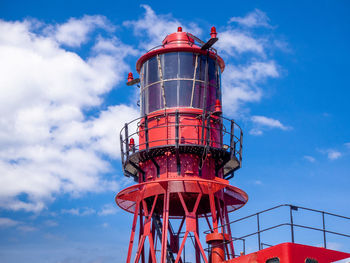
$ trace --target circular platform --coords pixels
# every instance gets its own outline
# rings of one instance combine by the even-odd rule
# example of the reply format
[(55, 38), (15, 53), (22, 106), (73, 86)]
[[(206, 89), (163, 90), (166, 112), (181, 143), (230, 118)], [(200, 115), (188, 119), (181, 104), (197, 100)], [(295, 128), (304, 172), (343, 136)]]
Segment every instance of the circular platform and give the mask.
[(161, 216), (163, 213), (163, 205), (164, 195), (167, 190), (170, 194), (169, 209), (169, 214), (170, 218), (180, 218), (184, 216), (185, 212), (181, 203), (178, 192), (181, 194), (186, 204), (189, 211), (195, 206), (196, 196), (202, 194), (198, 208), (197, 214), (200, 218), (210, 213), (209, 196), (212, 192), (219, 201), (220, 199), (220, 205), (225, 205), (229, 213), (240, 208), (248, 201), (248, 195), (242, 190), (229, 184), (228, 181), (217, 177), (215, 180), (207, 180), (199, 178), (171, 178), (173, 179), (159, 180), (137, 184), (120, 191), (115, 198), (115, 200), (119, 207), (131, 213), (135, 212), (136, 203), (144, 199), (150, 209), (156, 194), (158, 196), (154, 212)]

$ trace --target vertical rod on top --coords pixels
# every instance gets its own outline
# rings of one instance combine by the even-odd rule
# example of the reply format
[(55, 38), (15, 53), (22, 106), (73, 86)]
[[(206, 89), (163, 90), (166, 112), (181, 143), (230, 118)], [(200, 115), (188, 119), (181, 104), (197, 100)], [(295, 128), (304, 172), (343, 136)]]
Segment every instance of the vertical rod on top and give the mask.
[(291, 240), (293, 244), (294, 242), (294, 230), (293, 217), (292, 206), (290, 206), (290, 217), (291, 233)]
[(257, 221), (258, 235), (258, 247), (260, 251), (261, 249), (261, 243), (260, 228), (259, 213), (257, 213)]
[(326, 242), (326, 238), (325, 223), (325, 214), (326, 213), (322, 212), (322, 216), (323, 226), (323, 234), (324, 244), (324, 248), (327, 248)]

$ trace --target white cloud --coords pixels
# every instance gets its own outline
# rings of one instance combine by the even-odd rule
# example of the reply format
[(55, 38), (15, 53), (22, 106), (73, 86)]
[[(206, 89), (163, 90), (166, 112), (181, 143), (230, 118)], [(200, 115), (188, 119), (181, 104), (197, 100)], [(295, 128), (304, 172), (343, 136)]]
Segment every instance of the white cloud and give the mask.
[(99, 215), (109, 215), (116, 214), (118, 211), (116, 204), (107, 204), (103, 206), (101, 210), (98, 214)]
[(252, 122), (254, 127), (249, 131), (250, 134), (256, 136), (262, 135), (264, 130), (268, 129), (272, 129), (275, 128), (283, 130), (288, 130), (292, 128), (284, 125), (278, 120), (264, 116), (252, 116), (251, 119)]
[[(136, 20), (125, 21), (123, 24), (125, 26), (132, 27), (136, 36), (146, 38), (141, 41), (141, 47), (147, 49), (147, 50), (156, 46), (161, 45), (162, 41), (165, 37), (168, 34), (176, 32), (178, 27), (181, 26), (183, 27), (183, 31), (189, 32), (195, 35), (201, 35), (201, 30), (197, 25), (193, 23), (189, 23), (188, 26), (182, 25), (182, 23), (170, 15), (157, 15), (151, 7), (147, 5), (140, 5), (145, 9), (145, 13), (140, 19)], [(209, 36), (209, 30), (208, 32), (208, 38)]]
[(241, 31), (237, 30), (229, 29), (218, 34), (219, 40), (216, 45), (220, 51), (220, 52), (224, 52), (231, 56), (239, 54), (246, 52), (250, 52), (255, 53), (262, 55), (264, 54), (264, 50), (263, 41), (252, 37), (246, 32)]
[(340, 151), (333, 149), (318, 149), (319, 152), (326, 155), (329, 160), (335, 160), (340, 158), (341, 156), (342, 158), (342, 153)]
[(316, 160), (314, 157), (307, 155), (306, 154), (303, 158), (308, 161), (312, 163), (314, 163)]
[(263, 116), (252, 116), (251, 121), (252, 119), (253, 123), (266, 127), (273, 128), (277, 128), (283, 130), (287, 130), (290, 128), (284, 125), (278, 120), (271, 118), (270, 118)]
[(264, 81), (268, 78), (274, 78), (279, 76), (276, 65), (274, 61), (258, 62), (256, 61), (246, 65), (237, 65), (239, 66), (227, 65), (227, 66), (223, 75), (222, 84), (223, 94), (226, 94), (223, 97), (223, 103), (224, 109), (230, 116), (236, 113), (238, 109), (241, 109), (242, 104), (249, 102), (256, 102), (261, 100), (263, 93), (262, 89), (257, 85)]
[[(41, 25), (42, 31), (38, 30), (37, 22), (28, 20), (23, 22), (7, 22), (0, 19), (0, 70), (2, 74), (0, 81), (0, 123), (1, 127), (0, 134), (0, 207), (12, 210), (39, 211), (45, 208), (47, 203), (52, 201), (57, 194), (64, 193), (78, 195), (87, 191), (102, 191), (110, 189), (116, 190), (118, 186), (116, 182), (104, 177), (104, 173), (111, 172), (111, 167), (104, 157), (119, 158), (119, 150), (117, 132), (125, 122), (138, 116), (138, 109), (125, 105), (111, 106), (102, 111), (96, 111), (103, 101), (102, 97), (124, 79), (130, 67), (124, 60), (126, 56), (135, 55), (137, 51), (118, 40), (115, 36), (103, 38), (99, 37), (92, 49), (91, 56), (84, 58), (59, 46), (63, 43), (74, 46), (87, 42), (87, 34), (97, 28), (108, 30), (105, 19), (100, 17), (84, 17), (80, 20), (72, 18), (60, 32), (66, 32), (66, 38), (62, 34), (58, 41), (51, 25)], [(96, 108), (95, 117), (87, 117), (83, 112)], [(81, 25), (85, 27), (83, 34), (74, 34), (74, 29), (78, 30)], [(76, 26), (71, 31), (67, 29), (72, 23)], [(74, 35), (75, 43), (67, 36)], [(25, 197), (19, 199), (19, 194)]]
[(259, 129), (255, 128), (254, 128), (250, 130), (249, 133), (250, 134), (256, 136), (262, 135), (263, 133), (263, 131)]
[(53, 220), (47, 220), (43, 223), (47, 226), (50, 227), (55, 227), (59, 225), (58, 222), (57, 222)]
[(18, 226), (17, 229), (23, 232), (32, 232), (37, 231), (37, 228), (30, 226), (24, 225), (20, 225), (22, 226)]
[(97, 212), (94, 209), (86, 207), (82, 208), (79, 208), (63, 209), (61, 211), (62, 214), (68, 214), (78, 216), (85, 216), (94, 214)]
[(229, 20), (230, 24), (232, 22), (236, 22), (241, 25), (243, 26), (250, 27), (271, 27), (269, 23), (269, 19), (267, 15), (262, 11), (258, 9), (253, 9), (255, 10), (251, 12), (244, 17), (233, 17)]
[(335, 160), (341, 157), (342, 156), (341, 152), (334, 150), (331, 149), (327, 150), (327, 155), (328, 159), (333, 160)]
[(9, 218), (0, 217), (0, 227), (10, 227), (15, 226), (19, 224), (20, 224), (20, 222), (13, 220)]
[(86, 42), (88, 38), (88, 34), (97, 28), (101, 28), (108, 31), (112, 31), (115, 29), (104, 16), (97, 15), (93, 16), (85, 15), (80, 19), (72, 18), (67, 22), (63, 24), (57, 25), (53, 32), (54, 36), (58, 43), (73, 47), (77, 47)]

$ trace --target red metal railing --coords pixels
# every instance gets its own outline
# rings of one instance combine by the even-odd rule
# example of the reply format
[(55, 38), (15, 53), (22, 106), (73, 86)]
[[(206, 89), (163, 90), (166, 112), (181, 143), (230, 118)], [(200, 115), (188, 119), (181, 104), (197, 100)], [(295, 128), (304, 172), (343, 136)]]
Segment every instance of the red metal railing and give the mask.
[[(263, 249), (263, 246), (272, 246), (272, 244), (267, 244), (263, 242), (261, 234), (268, 231), (278, 228), (281, 228), (287, 226), (290, 231), (290, 241), (295, 244), (295, 234), (296, 228), (303, 229), (311, 230), (323, 233), (323, 247), (327, 249), (327, 234), (330, 234), (350, 238), (350, 233), (342, 233), (334, 231), (327, 229), (326, 225), (325, 216), (336, 218), (339, 218), (347, 220), (346, 222), (350, 223), (350, 217), (335, 214), (324, 211), (297, 206), (289, 204), (283, 204), (240, 218), (218, 227), (218, 228), (222, 228), (226, 225), (233, 225), (236, 223), (252, 218), (256, 218), (256, 223), (257, 231), (252, 232), (239, 237), (231, 237), (231, 240), (225, 242), (242, 242), (242, 251), (244, 255), (246, 252), (246, 244), (247, 238), (256, 237), (258, 245), (258, 250)], [(288, 222), (283, 222), (279, 224), (268, 227), (261, 229), (261, 220), (260, 216), (270, 211), (283, 208), (284, 207), (288, 207), (289, 218)], [(301, 224), (295, 224), (294, 222), (293, 211), (298, 211), (303, 210), (315, 213), (321, 215), (322, 223), (322, 228), (313, 227)], [(210, 246), (205, 250), (209, 253), (211, 250)], [(206, 234), (211, 233), (212, 229), (204, 232)], [(345, 229), (350, 229), (350, 226)]]
[[(224, 117), (211, 114), (199, 114), (191, 112), (176, 111), (172, 112), (163, 111), (162, 113), (154, 115), (150, 115), (138, 118), (128, 123), (126, 123), (120, 132), (120, 142), (122, 163), (124, 168), (131, 156), (140, 152), (147, 152), (164, 147), (179, 147), (183, 146), (200, 147), (207, 151), (213, 150), (225, 152), (230, 155), (230, 159), (235, 159), (241, 168), (242, 158), (243, 133), (239, 125), (233, 120)], [(193, 137), (181, 138), (181, 131), (186, 128), (190, 128), (193, 132)], [(184, 117), (190, 117), (194, 120), (199, 120), (188, 124), (179, 120)], [(160, 124), (154, 125), (154, 120), (169, 119), (173, 121)], [(163, 130), (167, 132), (165, 136), (153, 136), (153, 134), (164, 134)], [(134, 142), (131, 146), (129, 142), (131, 137)]]

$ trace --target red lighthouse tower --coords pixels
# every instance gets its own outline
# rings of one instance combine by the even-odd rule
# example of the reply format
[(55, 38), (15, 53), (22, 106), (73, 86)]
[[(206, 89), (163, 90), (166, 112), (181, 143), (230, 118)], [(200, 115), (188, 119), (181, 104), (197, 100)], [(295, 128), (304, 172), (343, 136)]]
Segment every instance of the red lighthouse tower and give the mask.
[[(245, 192), (229, 184), (228, 179), (232, 178), (235, 171), (241, 167), (242, 155), (242, 131), (234, 121), (223, 117), (221, 106), (221, 74), (224, 70), (224, 61), (211, 46), (217, 41), (215, 28), (211, 28), (211, 39), (206, 43), (189, 33), (183, 32), (180, 26), (177, 32), (169, 35), (163, 40), (162, 44), (143, 55), (137, 62), (136, 67), (141, 79), (133, 79), (131, 72), (128, 77), (128, 85), (140, 84), (140, 99), (141, 117), (126, 124), (121, 132), (121, 149), (124, 174), (128, 177), (132, 177), (138, 183), (119, 192), (115, 199), (117, 204), (123, 209), (133, 214), (132, 228), (126, 262), (180, 262), (185, 263), (187, 258), (191, 257), (192, 262), (220, 262), (234, 257), (234, 248), (231, 241), (231, 231), (227, 214), (240, 208), (246, 203), (248, 198)], [(210, 233), (202, 239), (200, 233), (210, 228)], [(207, 245), (212, 247), (207, 255), (204, 249)]]

